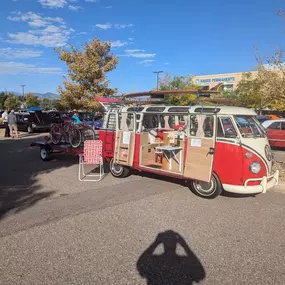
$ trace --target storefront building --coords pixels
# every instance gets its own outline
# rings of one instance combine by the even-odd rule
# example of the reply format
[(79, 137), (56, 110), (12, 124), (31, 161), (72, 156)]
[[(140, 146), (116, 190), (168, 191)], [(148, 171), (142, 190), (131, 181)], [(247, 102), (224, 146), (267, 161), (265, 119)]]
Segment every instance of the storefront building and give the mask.
[[(204, 90), (209, 90), (217, 88), (218, 91), (231, 91), (236, 89), (238, 84), (241, 80), (244, 73), (245, 72), (240, 72), (238, 73), (227, 73), (223, 74), (207, 75), (194, 76), (193, 78), (193, 82), (197, 85), (202, 86)], [(256, 74), (256, 70), (255, 72), (251, 72), (252, 74)]]

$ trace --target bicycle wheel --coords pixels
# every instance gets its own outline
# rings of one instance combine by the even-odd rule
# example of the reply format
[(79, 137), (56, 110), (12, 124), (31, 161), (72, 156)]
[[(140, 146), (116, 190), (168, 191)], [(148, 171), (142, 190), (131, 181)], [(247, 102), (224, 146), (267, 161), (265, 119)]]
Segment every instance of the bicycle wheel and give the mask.
[(69, 142), (73, 148), (76, 148), (80, 146), (81, 144), (82, 138), (81, 140), (82, 136), (81, 133), (79, 129), (75, 127), (75, 128), (72, 129), (69, 133)]
[(56, 124), (53, 124), (50, 131), (51, 136), (51, 140), (53, 144), (59, 144), (61, 141), (62, 134), (61, 131), (61, 126)]
[(83, 142), (87, 140), (95, 140), (96, 138), (96, 134), (93, 128), (91, 127), (84, 127), (84, 129), (82, 131), (82, 138)]
[(72, 131), (73, 131), (74, 127), (74, 125), (70, 123), (65, 123), (63, 126), (64, 138), (66, 143), (69, 143), (70, 141), (69, 136)]

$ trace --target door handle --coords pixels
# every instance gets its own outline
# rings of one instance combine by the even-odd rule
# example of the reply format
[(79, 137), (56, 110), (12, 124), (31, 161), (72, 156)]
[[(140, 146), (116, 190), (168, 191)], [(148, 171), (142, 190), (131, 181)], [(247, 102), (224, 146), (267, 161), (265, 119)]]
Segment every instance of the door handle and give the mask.
[(210, 146), (209, 151), (207, 154), (207, 155), (211, 154), (209, 155), (213, 155), (215, 151), (216, 150), (212, 147), (211, 148)]

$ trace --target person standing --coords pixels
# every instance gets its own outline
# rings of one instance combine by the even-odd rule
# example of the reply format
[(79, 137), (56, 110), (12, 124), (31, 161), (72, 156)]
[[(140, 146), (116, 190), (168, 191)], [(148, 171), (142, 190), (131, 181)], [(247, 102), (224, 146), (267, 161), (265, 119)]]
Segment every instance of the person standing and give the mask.
[(14, 139), (14, 133), (15, 131), (15, 136), (18, 138), (17, 120), (16, 116), (14, 112), (14, 110), (10, 110), (12, 111), (8, 114), (8, 123), (11, 133), (12, 131), (12, 136)]
[(8, 124), (8, 110), (6, 110), (2, 113), (2, 117), (5, 129), (5, 137), (10, 137), (10, 130)]

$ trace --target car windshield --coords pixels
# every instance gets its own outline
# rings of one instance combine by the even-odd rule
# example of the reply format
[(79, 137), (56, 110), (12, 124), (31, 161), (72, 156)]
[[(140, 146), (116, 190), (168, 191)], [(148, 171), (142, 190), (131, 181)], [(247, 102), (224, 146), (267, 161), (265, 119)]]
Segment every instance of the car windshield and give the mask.
[(258, 122), (254, 116), (239, 115), (235, 115), (237, 116), (234, 116), (235, 120), (240, 132), (243, 137), (264, 137), (265, 135), (263, 128), (261, 127), (259, 122)]

